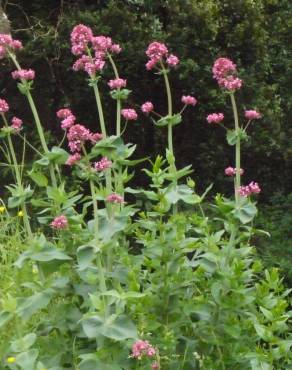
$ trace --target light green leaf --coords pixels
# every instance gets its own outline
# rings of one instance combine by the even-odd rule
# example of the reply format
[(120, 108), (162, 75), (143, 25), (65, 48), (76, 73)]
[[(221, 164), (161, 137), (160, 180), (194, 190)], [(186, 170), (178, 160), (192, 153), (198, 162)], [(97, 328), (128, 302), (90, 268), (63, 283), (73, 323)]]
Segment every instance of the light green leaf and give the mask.
[(3, 312), (0, 312), (0, 329), (3, 326), (13, 318), (13, 314), (10, 313), (5, 311), (1, 311)]
[(99, 251), (100, 250), (96, 247), (89, 245), (83, 245), (85, 246), (80, 246), (77, 250), (77, 254), (78, 268), (79, 270), (83, 270), (90, 266), (92, 261), (96, 258), (96, 256)]
[(106, 217), (104, 217), (100, 219), (99, 228), (99, 234), (100, 238), (104, 241), (109, 241), (112, 237), (115, 234), (120, 231), (124, 230), (127, 224), (127, 217), (121, 216), (117, 216), (113, 219), (109, 219)]
[(243, 224), (245, 224), (252, 221), (256, 215), (257, 213), (257, 209), (255, 205), (253, 203), (249, 202), (247, 203), (246, 203), (232, 211), (233, 215), (234, 213), (235, 218), (239, 219)]
[(226, 138), (228, 143), (228, 144), (232, 146), (236, 144), (237, 138), (237, 134), (235, 130), (227, 130)]
[(53, 247), (45, 246), (41, 251), (34, 253), (30, 256), (31, 259), (35, 261), (40, 261), (45, 262), (55, 260), (71, 260), (72, 258), (67, 255), (62, 251)]
[(168, 116), (170, 115), (163, 117), (157, 121), (155, 122), (154, 120), (156, 126), (161, 127), (169, 125), (174, 126), (180, 124), (182, 120), (182, 118), (180, 114), (175, 114), (171, 116)]
[(21, 369), (26, 370), (34, 370), (35, 368), (35, 363), (37, 359), (39, 353), (37, 349), (32, 349), (32, 350), (18, 354), (16, 357), (16, 363)]
[(85, 333), (88, 338), (96, 338), (101, 335), (102, 336), (119, 341), (131, 338), (136, 339), (138, 338), (136, 327), (133, 323), (127, 316), (123, 315), (118, 316), (112, 315), (104, 320), (100, 315), (96, 315), (91, 317), (83, 319), (82, 322), (82, 326)]
[(42, 187), (46, 187), (48, 184), (48, 180), (46, 176), (40, 172), (38, 172), (31, 170), (33, 171), (29, 171), (28, 174), (30, 177), (38, 186)]
[(28, 320), (33, 314), (42, 309), (46, 307), (49, 303), (52, 297), (48, 290), (43, 292), (37, 293), (27, 298), (22, 298), (18, 301), (20, 301), (17, 311), (18, 315), (24, 320)]
[(273, 336), (271, 331), (266, 327), (258, 323), (254, 323), (254, 327), (256, 331), (260, 338), (268, 342), (271, 340)]
[(51, 150), (51, 151), (46, 154), (46, 156), (48, 159), (50, 163), (60, 164), (64, 164), (67, 160), (69, 156), (69, 155), (64, 149), (54, 146)]
[(260, 305), (260, 309), (261, 311), (268, 320), (272, 321), (274, 317), (273, 316), (272, 312), (261, 306)]
[(18, 352), (27, 351), (35, 342), (37, 337), (35, 333), (29, 333), (22, 338), (14, 341), (11, 344), (11, 351), (14, 352)]

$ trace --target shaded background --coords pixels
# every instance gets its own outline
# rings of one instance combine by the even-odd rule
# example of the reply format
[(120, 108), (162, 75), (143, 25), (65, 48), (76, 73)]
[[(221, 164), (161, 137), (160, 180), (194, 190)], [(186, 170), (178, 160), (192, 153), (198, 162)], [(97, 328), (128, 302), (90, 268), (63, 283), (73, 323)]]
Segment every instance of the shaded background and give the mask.
[[(181, 108), (180, 98), (182, 94), (193, 94), (198, 100), (198, 105), (185, 111), (183, 123), (174, 129), (175, 148), (178, 166), (193, 164), (194, 176), (200, 192), (211, 182), (215, 182), (214, 191), (228, 194), (232, 192), (231, 184), (224, 176), (224, 168), (233, 164), (233, 148), (228, 147), (223, 129), (208, 126), (205, 117), (209, 112), (224, 111), (227, 127), (233, 127), (232, 112), (229, 102), (212, 78), (211, 68), (215, 58), (225, 55), (237, 63), (240, 76), (244, 81), (244, 87), (237, 95), (241, 116), (244, 109), (256, 108), (263, 113), (263, 119), (252, 124), (250, 142), (244, 145), (242, 156), (242, 166), (246, 171), (243, 182), (254, 180), (259, 182), (263, 190), (259, 198), (266, 212), (262, 214), (259, 222), (281, 232), (272, 242), (272, 247), (268, 250), (263, 242), (263, 253), (270, 254), (273, 247), (276, 251), (269, 260), (284, 253), (283, 260), (287, 263), (287, 252), (291, 258), (291, 205), (292, 150), (291, 137), (292, 75), (291, 71), (292, 55), (291, 51), (292, 37), (292, 2), (288, 0), (113, 0), (106, 1), (57, 0), (2, 1), (2, 6), (10, 20), (13, 37), (22, 40), (25, 46), (19, 57), (23, 68), (34, 68), (37, 74), (33, 94), (36, 99), (42, 121), (52, 142), (63, 135), (54, 112), (62, 106), (69, 104), (76, 113), (78, 120), (94, 130), (98, 127), (94, 96), (86, 81), (84, 73), (74, 73), (71, 68), (75, 58), (70, 52), (70, 32), (76, 24), (83, 23), (93, 28), (95, 34), (109, 35), (122, 46), (123, 52), (116, 57), (121, 77), (128, 79), (128, 86), (133, 92), (128, 103), (136, 108), (146, 100), (151, 100), (162, 114), (166, 112), (166, 98), (162, 79), (145, 69), (146, 58), (145, 49), (150, 41), (159, 40), (167, 43), (169, 50), (180, 57), (182, 63), (170, 75), (176, 110)], [(153, 127), (152, 122), (141, 114), (137, 123), (131, 123), (124, 139), (137, 144), (136, 158), (165, 152), (166, 132)], [(33, 128), (31, 114), (9, 73), (13, 67), (1, 59), (0, 84), (1, 97), (8, 100), (15, 114), (23, 118), (29, 135)], [(106, 109), (106, 120), (109, 127), (114, 127), (115, 105), (109, 97), (106, 81), (114, 76), (109, 67), (104, 72), (101, 88)], [(146, 179), (138, 172), (134, 184), (143, 185)], [(36, 140), (31, 133), (30, 140)]]

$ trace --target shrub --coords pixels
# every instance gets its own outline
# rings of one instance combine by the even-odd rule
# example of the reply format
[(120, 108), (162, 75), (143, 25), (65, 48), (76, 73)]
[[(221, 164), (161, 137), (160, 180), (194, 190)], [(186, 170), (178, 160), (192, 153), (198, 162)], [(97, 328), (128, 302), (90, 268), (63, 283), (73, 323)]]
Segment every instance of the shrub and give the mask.
[[(288, 369), (291, 365), (289, 326), (288, 294), (276, 269), (264, 270), (250, 242), (253, 236), (265, 232), (255, 229), (251, 224), (257, 212), (254, 197), (262, 190), (256, 181), (242, 186), (241, 145), (248, 140), (252, 120), (262, 118), (256, 110), (246, 110), (244, 124), (240, 124), (235, 97), (242, 84), (235, 64), (227, 58), (218, 58), (213, 67), (213, 75), (226, 96), (230, 97), (234, 116), (234, 128), (228, 128), (222, 112), (208, 114), (208, 124), (225, 129), (228, 144), (235, 147), (235, 166), (230, 166), (224, 171), (234, 182), (234, 200), (218, 194), (210, 206), (205, 199), (212, 185), (202, 194), (197, 194), (194, 180), (189, 175), (193, 172), (190, 165), (178, 170), (173, 143), (173, 126), (181, 125), (185, 108), (196, 109), (197, 99), (190, 95), (181, 96), (182, 109), (178, 112), (174, 110), (169, 74), (179, 63), (178, 57), (171, 53), (165, 44), (155, 41), (148, 46), (146, 68), (164, 79), (168, 109), (166, 116), (158, 113), (154, 103), (146, 101), (141, 108), (159, 129), (167, 131), (167, 146), (165, 156), (158, 156), (154, 159), (131, 159), (136, 145), (124, 143), (122, 137), (127, 126), (134, 125), (139, 115), (127, 102), (132, 91), (127, 88), (127, 81), (120, 76), (115, 61), (115, 55), (122, 49), (107, 36), (94, 36), (90, 28), (80, 24), (71, 33), (72, 53), (77, 57), (72, 69), (84, 72), (95, 97), (101, 133), (91, 131), (78, 120), (71, 107), (64, 107), (57, 112), (70, 154), (60, 144), (49, 148), (32, 94), (35, 71), (22, 69), (15, 54), (22, 44), (7, 35), (0, 35), (1, 51), (16, 67), (11, 77), (18, 80), (18, 88), (27, 100), (33, 115), (41, 146), (40, 151), (22, 134), (23, 122), (16, 117), (9, 121), (9, 105), (4, 99), (0, 100), (0, 111), (5, 126), (1, 129), (2, 149), (16, 182), (6, 187), (10, 193), (5, 206), (9, 211), (2, 216), (8, 225), (16, 212), (23, 220), (22, 229), (15, 234), (22, 240), (22, 252), (15, 261), (12, 273), (23, 270), (28, 271), (20, 287), (11, 293), (1, 292), (0, 326), (12, 328), (9, 332), (9, 347), (5, 347), (2, 355), (4, 368), (29, 370), (78, 368), (82, 370), (95, 369), (125, 370), (130, 369)], [(105, 64), (112, 67), (114, 77), (108, 82), (110, 95), (116, 106), (115, 135), (109, 135), (102, 104), (100, 84)], [(15, 140), (17, 136), (36, 153), (37, 158), (28, 172), (24, 164), (25, 151), (20, 165), (15, 151)], [(131, 188), (132, 167), (147, 160), (151, 163), (143, 170), (150, 180), (147, 188)], [(64, 175), (64, 166), (71, 168), (71, 176)]]

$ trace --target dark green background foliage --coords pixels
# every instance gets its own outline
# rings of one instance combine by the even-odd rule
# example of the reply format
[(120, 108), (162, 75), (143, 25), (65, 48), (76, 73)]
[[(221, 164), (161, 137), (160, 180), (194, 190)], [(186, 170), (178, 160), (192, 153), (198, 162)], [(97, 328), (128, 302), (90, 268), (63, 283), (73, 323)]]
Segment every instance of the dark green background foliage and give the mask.
[[(194, 94), (200, 103), (185, 113), (184, 123), (174, 130), (176, 156), (179, 167), (192, 163), (199, 190), (203, 189), (211, 182), (215, 182), (215, 192), (231, 193), (232, 187), (224, 176), (224, 168), (232, 163), (233, 153), (226, 143), (224, 130), (208, 126), (205, 118), (208, 113), (215, 111), (224, 111), (227, 126), (232, 127), (232, 114), (230, 105), (212, 78), (211, 69), (213, 61), (220, 56), (228, 56), (237, 63), (240, 75), (244, 82), (244, 88), (236, 95), (242, 109), (256, 108), (263, 113), (263, 119), (252, 124), (252, 140), (244, 146), (243, 154), (244, 182), (252, 180), (258, 181), (263, 189), (259, 200), (269, 204), (274, 193), (282, 194), (284, 201), (291, 190), (291, 131), (291, 115), (292, 97), (290, 91), (292, 79), (291, 66), (291, 20), (292, 4), (290, 0), (113, 0), (106, 1), (63, 0), (20, 0), (12, 2), (3, 1), (2, 5), (11, 22), (13, 36), (22, 40), (26, 46), (20, 57), (23, 66), (36, 69), (37, 77), (33, 93), (37, 100), (44, 126), (51, 137), (63, 136), (54, 112), (63, 105), (70, 105), (80, 121), (93, 129), (98, 126), (93, 95), (89, 89), (82, 73), (74, 73), (71, 69), (74, 57), (70, 52), (70, 33), (74, 25), (81, 23), (91, 26), (96, 34), (109, 35), (125, 49), (117, 58), (121, 76), (127, 78), (129, 88), (133, 90), (129, 103), (137, 107), (146, 100), (151, 100), (162, 113), (166, 113), (166, 100), (161, 79), (145, 69), (145, 50), (149, 41), (158, 40), (166, 42), (170, 50), (181, 58), (181, 64), (170, 76), (177, 109), (181, 107), (180, 99), (182, 94)], [(141, 115), (138, 123), (132, 123), (124, 141), (138, 143), (137, 157), (165, 152), (165, 132), (156, 130), (149, 120)], [(7, 98), (15, 113), (24, 119), (26, 126), (33, 127), (31, 115), (8, 72), (11, 68), (6, 61), (1, 61), (1, 97)], [(279, 223), (279, 219), (289, 219), (287, 206), (283, 211), (267, 206), (267, 215), (260, 220), (263, 224), (283, 226), (281, 236), (272, 233), (274, 248), (265, 255), (282, 248), (283, 244), (278, 241), (288, 237), (288, 227)], [(105, 78), (101, 84), (104, 92), (103, 100), (107, 106), (106, 113), (107, 125), (114, 124), (114, 106), (108, 95), (107, 80), (113, 77), (109, 69), (104, 72)], [(137, 186), (146, 180), (140, 175), (135, 178)], [(273, 197), (272, 204), (277, 204), (277, 198)]]

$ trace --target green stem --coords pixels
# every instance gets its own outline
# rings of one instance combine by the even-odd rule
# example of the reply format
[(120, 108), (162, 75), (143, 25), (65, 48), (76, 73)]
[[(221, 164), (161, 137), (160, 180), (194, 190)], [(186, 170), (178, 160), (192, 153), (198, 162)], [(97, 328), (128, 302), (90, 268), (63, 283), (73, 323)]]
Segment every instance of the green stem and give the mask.
[[(46, 154), (49, 152), (46, 142), (41, 122), (33, 99), (31, 94), (29, 90), (28, 90), (26, 95), (32, 111), (36, 125), (37, 129), (40, 139), (43, 149)], [(57, 182), (54, 168), (52, 164), (49, 167), (49, 168), (52, 184), (54, 188), (57, 188)]]
[[(96, 81), (93, 85), (97, 106), (99, 117), (101, 129), (103, 136), (103, 138), (106, 138), (106, 129), (105, 122), (104, 118), (102, 105), (100, 97), (100, 95), (97, 83)], [(111, 191), (112, 187), (111, 170), (109, 169), (107, 169), (105, 173), (106, 185), (106, 190), (107, 194), (110, 194), (112, 190)]]
[(173, 140), (172, 125), (170, 124), (168, 124), (168, 148), (172, 155), (174, 154), (173, 147)]
[[(116, 124), (116, 135), (119, 136), (121, 135), (121, 100), (119, 99), (117, 99), (117, 105)], [(107, 55), (112, 67), (116, 79), (120, 78), (119, 77), (118, 71), (115, 63), (111, 55), (108, 52), (108, 55)]]
[(96, 198), (95, 189), (94, 184), (92, 180), (90, 180), (90, 187), (93, 204), (94, 216), (94, 231), (95, 239), (97, 242), (98, 238), (99, 229), (98, 216), (98, 210)]
[(30, 141), (27, 141), (25, 136), (23, 136), (18, 132), (17, 131), (17, 135), (22, 139), (25, 144), (26, 144), (40, 156), (42, 157), (43, 155), (41, 152), (36, 149), (33, 145), (28, 142)]
[(117, 68), (115, 63), (111, 55), (108, 53), (107, 55), (113, 69), (114, 73), (116, 79), (120, 77), (119, 76)]
[(237, 134), (235, 149), (235, 159), (236, 165), (235, 186), (235, 198), (236, 206), (240, 205), (239, 204), (239, 195), (238, 190), (241, 184), (240, 165), (241, 160), (240, 156), (241, 152), (241, 141), (239, 133), (239, 124), (238, 113), (235, 98), (234, 93), (230, 94), (232, 106), (233, 111), (235, 127), (235, 130)]
[(214, 331), (215, 330), (211, 330), (212, 333), (216, 341), (216, 348), (218, 352), (220, 362), (222, 370), (223, 370), (227, 369), (225, 367), (223, 356), (223, 354), (220, 347), (218, 343), (219, 343), (218, 339)]
[(183, 370), (186, 359), (187, 351), (188, 351), (188, 347), (187, 344), (185, 349), (183, 358), (181, 368)]
[[(9, 150), (12, 158), (14, 171), (17, 184), (19, 188), (22, 188), (22, 181), (16, 156), (10, 133), (9, 133), (7, 137), (8, 141)], [(23, 219), (26, 231), (28, 236), (32, 238), (32, 233), (30, 223), (29, 221), (26, 206), (24, 201), (22, 205), (23, 215)], [(2, 118), (7, 128), (8, 127), (8, 123), (4, 114), (2, 114)]]
[(96, 81), (94, 84), (93, 82), (93, 87), (96, 101), (99, 117), (100, 125), (103, 138), (106, 138), (107, 136), (105, 123), (102, 106), (100, 95), (97, 83)]
[[(122, 132), (121, 131), (121, 99), (117, 99), (116, 114), (116, 135), (120, 137), (124, 132), (126, 130), (127, 124), (127, 120), (125, 126)], [(116, 189), (123, 197), (124, 193), (124, 187), (122, 179), (122, 172), (120, 167), (117, 175), (118, 179), (118, 183), (116, 187)], [(120, 78), (119, 77), (119, 74), (115, 63), (111, 55), (108, 52), (108, 58), (111, 64), (116, 79)]]
[[(97, 246), (99, 243), (98, 236), (99, 232), (98, 211), (97, 203), (94, 184), (92, 180), (90, 180), (90, 186), (92, 199), (93, 203), (94, 217), (94, 239)], [(102, 250), (98, 251), (96, 261), (97, 259), (97, 264), (99, 276), (99, 280), (100, 288), (101, 292), (103, 293), (107, 291), (106, 283), (104, 274), (104, 270), (101, 257), (101, 251)], [(103, 299), (104, 310), (106, 313), (106, 305), (105, 298), (103, 295), (102, 299)]]
[[(95, 188), (94, 184), (92, 180), (89, 181), (91, 194), (93, 204), (94, 224), (94, 240), (97, 246), (99, 243), (99, 235), (98, 237), (99, 231), (98, 209)], [(103, 293), (107, 290), (106, 285), (104, 274), (104, 271), (101, 258), (101, 251), (98, 251), (97, 258), (98, 271), (99, 275), (100, 288)], [(82, 149), (85, 156), (87, 156), (86, 148), (82, 145)], [(104, 308), (106, 308), (105, 301), (104, 303)]]
[(117, 100), (117, 104), (116, 121), (116, 134), (117, 136), (121, 136), (121, 100), (119, 99)]
[[(25, 94), (27, 98), (34, 118), (39, 136), (40, 138), (41, 144), (44, 152), (47, 153), (49, 152), (48, 147), (46, 142), (42, 125), (32, 96), (26, 81), (22, 79), (21, 81), (23, 85), (27, 87)], [(49, 169), (52, 183), (53, 187), (57, 188), (57, 182), (53, 165), (49, 165)], [(18, 70), (21, 70), (21, 67), (18, 62), (14, 54), (10, 53), (9, 54), (9, 55)]]
[[(173, 113), (173, 108), (171, 91), (168, 77), (168, 73), (164, 66), (165, 65), (161, 62), (162, 69), (162, 73), (164, 77), (164, 81), (165, 83), (167, 96), (168, 110), (168, 116), (171, 117)], [(170, 171), (175, 175), (176, 170), (174, 153), (173, 144), (173, 128), (171, 124), (169, 122), (168, 127), (168, 149), (170, 152), (173, 159), (173, 162), (170, 167)], [(177, 214), (178, 208), (178, 207), (177, 203), (173, 205), (173, 215)], [(176, 188), (177, 185), (177, 181), (175, 180), (174, 179), (173, 183)]]
[[(172, 102), (172, 98), (170, 86), (168, 77), (167, 72), (163, 64), (161, 62), (162, 67), (162, 71), (166, 88), (167, 97), (168, 107), (168, 116), (172, 116), (173, 112)], [(173, 142), (172, 129), (172, 125), (170, 124), (168, 124), (168, 147), (169, 151), (173, 154)]]
[(27, 98), (33, 114), (37, 129), (40, 139), (42, 147), (45, 153), (49, 152), (48, 147), (45, 138), (43, 130), (38, 113), (33, 99), (31, 94), (29, 90), (28, 90), (26, 94)]

